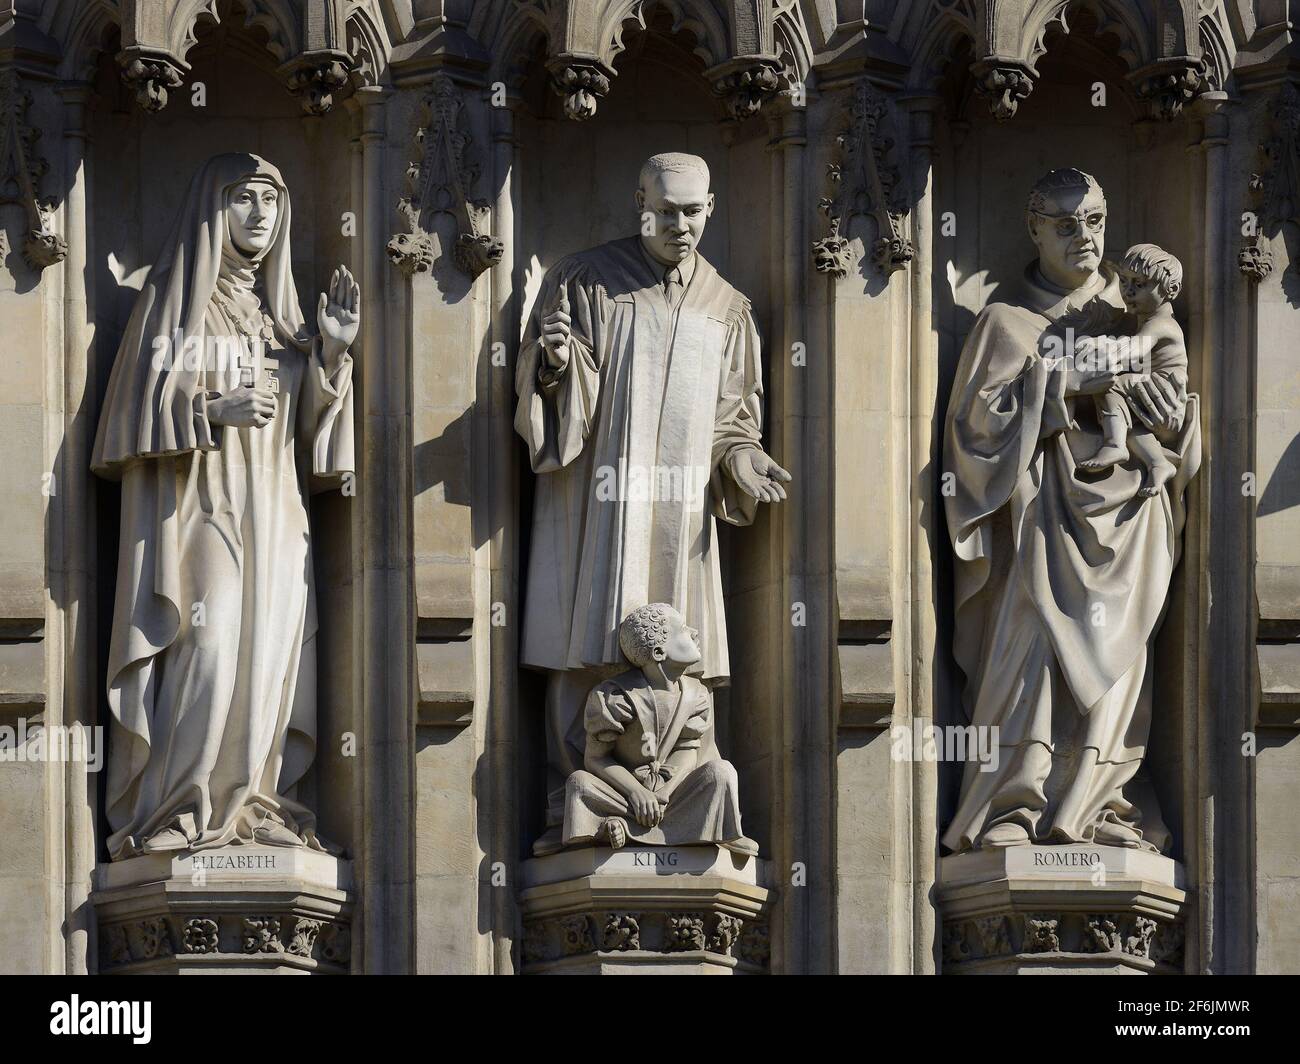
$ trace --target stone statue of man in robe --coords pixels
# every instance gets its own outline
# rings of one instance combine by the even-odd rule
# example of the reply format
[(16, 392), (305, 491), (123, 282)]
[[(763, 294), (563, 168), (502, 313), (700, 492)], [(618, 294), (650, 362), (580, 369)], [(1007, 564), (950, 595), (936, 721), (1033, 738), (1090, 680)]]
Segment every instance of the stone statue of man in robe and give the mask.
[[(942, 841), (950, 850), (1035, 843), (1095, 843), (1163, 851), (1170, 838), (1149, 789), (1135, 779), (1147, 749), (1152, 707), (1151, 652), (1180, 552), (1184, 488), (1200, 465), (1198, 399), (1137, 350), (1129, 365), (1092, 357), (1078, 339), (1125, 332), (1124, 305), (1115, 267), (1103, 260), (1107, 205), (1099, 183), (1078, 169), (1052, 170), (1033, 187), (1028, 206), (1028, 231), (1039, 252), (1016, 295), (981, 310), (966, 341), (950, 396), (943, 462), (954, 490), (944, 501), (955, 557), (955, 657), (966, 677), (964, 704), (974, 726), (995, 729), (1000, 754), (994, 767), (967, 762), (959, 805)], [(1104, 438), (1093, 398), (1118, 387), (1132, 412), (1155, 436), (1176, 472), (1150, 497), (1141, 494), (1146, 470), (1133, 456), (1098, 472), (1080, 468), (1080, 459), (1095, 454)]]
[(566, 778), (582, 766), (585, 743), (582, 709), (593, 686), (624, 668), (618, 636), (620, 622), (634, 609), (656, 601), (670, 604), (701, 637), (700, 678), (709, 685), (726, 679), (729, 670), (715, 518), (738, 526), (752, 522), (758, 503), (783, 500), (790, 476), (761, 447), (762, 394), (759, 337), (749, 303), (696, 250), (714, 205), (707, 164), (696, 156), (672, 153), (653, 156), (643, 166), (635, 199), (642, 218), (641, 235), (618, 239), (559, 261), (544, 278), (517, 362), (515, 428), (525, 441), (537, 479), (522, 637), (522, 664), (549, 672), (546, 700), (550, 794), (548, 823), (557, 846)]
[(316, 332), (304, 322), (291, 272), (289, 192), (276, 167), (255, 156), (238, 153), (213, 157), (196, 175), (177, 219), (136, 300), (112, 370), (93, 454), (93, 471), (121, 483), (121, 535), (107, 687), (112, 720), (106, 809), (111, 857), (249, 843), (321, 848), (313, 814), (292, 796), (314, 756), (316, 728), (316, 620), (307, 501), (308, 490), (338, 485), (354, 468), (350, 345), (359, 326), (359, 288), (342, 266), (317, 304)]

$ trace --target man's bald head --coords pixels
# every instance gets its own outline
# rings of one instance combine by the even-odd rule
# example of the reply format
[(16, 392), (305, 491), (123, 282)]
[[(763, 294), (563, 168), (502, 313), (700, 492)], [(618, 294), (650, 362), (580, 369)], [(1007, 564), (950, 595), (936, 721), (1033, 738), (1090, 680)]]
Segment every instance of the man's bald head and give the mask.
[(647, 191), (649, 185), (659, 176), (666, 173), (692, 173), (701, 175), (707, 188), (710, 178), (710, 171), (704, 159), (698, 156), (679, 152), (669, 152), (652, 155), (642, 166), (639, 176), (638, 188), (642, 191)]
[(653, 155), (642, 165), (636, 199), (641, 215), (641, 241), (648, 254), (664, 266), (675, 266), (687, 260), (695, 251), (714, 205), (714, 196), (709, 190), (710, 175), (707, 163), (700, 157), (684, 153), (672, 152)]

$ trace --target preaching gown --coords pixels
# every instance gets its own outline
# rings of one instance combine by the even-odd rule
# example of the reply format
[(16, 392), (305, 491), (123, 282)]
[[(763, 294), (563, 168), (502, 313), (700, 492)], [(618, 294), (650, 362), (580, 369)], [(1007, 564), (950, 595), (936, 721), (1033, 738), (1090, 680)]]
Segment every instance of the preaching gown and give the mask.
[[(631, 610), (651, 602), (669, 602), (700, 635), (703, 680), (724, 680), (729, 670), (715, 518), (740, 526), (752, 522), (757, 501), (734, 484), (727, 463), (736, 450), (760, 446), (762, 393), (759, 338), (748, 301), (697, 254), (690, 280), (675, 307), (664, 290), (662, 267), (651, 266), (637, 236), (608, 243), (561, 260), (543, 281), (517, 363), (515, 428), (526, 442), (537, 481), (525, 604), (522, 663), (568, 675), (574, 681), (559, 708), (565, 775), (582, 764), (582, 705), (593, 683), (626, 666), (618, 645), (618, 626)], [(556, 305), (559, 286), (565, 286), (572, 322), (569, 362), (557, 376), (546, 372), (540, 322)]]
[(1065, 363), (1044, 357), (1044, 334), (1059, 334), (1066, 323), (1094, 322), (1094, 336), (1118, 321), (1123, 305), (1110, 268), (1085, 292), (1066, 298), (1027, 277), (1021, 299), (991, 304), (980, 313), (964, 346), (949, 405), (943, 456), (954, 490), (945, 500), (956, 565), (955, 656), (966, 677), (965, 706), (974, 726), (998, 728), (998, 767), (992, 771), (966, 763), (958, 809), (942, 840), (953, 851), (979, 845), (984, 831), (1005, 820), (1021, 824), (1035, 842), (1120, 842), (1161, 851), (1169, 837), (1150, 796), (1134, 796), (1134, 777), (1146, 752), (1151, 716), (1151, 650), (1180, 551), (1184, 488), (1201, 463), (1197, 398), (1189, 396), (1180, 430), (1163, 447), (1178, 471), (1155, 498), (1137, 496), (1144, 470), (1133, 458), (1101, 474), (1080, 472), (1076, 463), (1095, 452), (1102, 441), (1091, 396), (1065, 397)]
[[(273, 337), (258, 368), (258, 384), (277, 388), (275, 417), (264, 427), (213, 426), (206, 413), (209, 396), (230, 391), (241, 382), (238, 359), (222, 359), (204, 369), (187, 424), (183, 411), (166, 427), (175, 453), (134, 457), (121, 467), (122, 532), (109, 675), (109, 701), (117, 725), (110, 754), (108, 801), (112, 856), (130, 856), (158, 831), (176, 827), (189, 839), (189, 849), (264, 840), (258, 829), (278, 824), (317, 847), (312, 813), (289, 796), (313, 759), (316, 733), (316, 622), (307, 503), (308, 477), (329, 481), (352, 469), (351, 358), (346, 354), (328, 375), (317, 342), (299, 348), (270, 328)], [(254, 361), (254, 350), (235, 323), (240, 311), (258, 307), (251, 268), (228, 250), (223, 251), (216, 292), (203, 317), (204, 335), (233, 345), (245, 362)]]

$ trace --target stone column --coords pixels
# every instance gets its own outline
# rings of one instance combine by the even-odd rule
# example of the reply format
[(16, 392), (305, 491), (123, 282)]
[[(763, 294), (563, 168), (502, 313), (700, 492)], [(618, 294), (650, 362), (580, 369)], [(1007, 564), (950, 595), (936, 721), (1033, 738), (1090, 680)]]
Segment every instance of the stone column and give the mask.
[[(908, 548), (909, 587), (906, 671), (912, 720), (933, 725), (936, 689), (936, 589), (934, 579), (933, 545), (945, 536), (936, 476), (941, 464), (941, 431), (944, 415), (938, 396), (938, 343), (932, 316), (933, 236), (934, 125), (941, 100), (929, 94), (906, 97), (902, 102), (910, 114), (909, 138), (912, 209), (911, 322), (909, 487), (911, 536)], [(931, 974), (935, 971), (936, 911), (930, 899), (936, 876), (937, 842), (937, 764), (922, 757), (914, 757), (911, 768), (912, 860), (912, 973)]]
[[(85, 115), (90, 86), (75, 82), (59, 90), (64, 102), (64, 194), (62, 226), (69, 252), (63, 263), (63, 334), (64, 346), (61, 461), (56, 472), (60, 520), (50, 556), (61, 560), (60, 589), (63, 605), (63, 678), (62, 725), (89, 728), (95, 726), (102, 682), (95, 629), (97, 575), (96, 480), (90, 473), (90, 456), (97, 420), (95, 351), (91, 260), (88, 229), (90, 157)], [(63, 904), (65, 922), (63, 970), (70, 975), (96, 970), (93, 906), (87, 904), (95, 857), (96, 780), (83, 760), (70, 758), (62, 765), (64, 797)]]
[(362, 717), (361, 826), (357, 868), (365, 903), (360, 923), (359, 965), (365, 972), (406, 972), (411, 967), (411, 835), (410, 826), (414, 681), (412, 658), (414, 603), (410, 577), (410, 387), (405, 345), (388, 335), (386, 300), (392, 288), (386, 250), (391, 218), (384, 173), (389, 90), (368, 86), (355, 92), (360, 122), (361, 201), (359, 214), (362, 254), (359, 264), (363, 297), (360, 381), (361, 419), (357, 502), (353, 518), (359, 546), (360, 631), (358, 684)]
[[(519, 445), (513, 426), (514, 394), (512, 356), (518, 345), (521, 309), (516, 298), (515, 277), (518, 226), (514, 187), (519, 168), (515, 120), (519, 97), (513, 94), (505, 106), (492, 108), (492, 166), (494, 175), (493, 232), (505, 245), (501, 260), (491, 271), (491, 342), (494, 356), (488, 360), (488, 416), (479, 422), (486, 445), (490, 523), (490, 608), (500, 602), (510, 623), (502, 628), (488, 628), (489, 660), (488, 750), (491, 767), (495, 860), (506, 862), (508, 883), (514, 883), (518, 870), (520, 810), (518, 779), (518, 623), (513, 623), (519, 616)], [(518, 920), (513, 890), (492, 888), (493, 970), (496, 975), (515, 972), (514, 942)], [(498, 365), (498, 350), (506, 355)]]
[(1185, 541), (1196, 539), (1196, 554), (1187, 549), (1183, 562), (1189, 578), (1196, 573), (1196, 637), (1194, 665), (1200, 678), (1196, 691), (1195, 760), (1188, 765), (1196, 792), (1183, 833), (1189, 842), (1187, 861), (1195, 864), (1199, 901), (1194, 970), (1206, 973), (1249, 972), (1253, 963), (1254, 899), (1252, 890), (1250, 764), (1241, 752), (1241, 736), (1253, 727), (1254, 677), (1242, 664), (1253, 652), (1252, 562), (1254, 551), (1250, 501), (1242, 492), (1242, 473), (1254, 468), (1251, 426), (1253, 418), (1251, 371), (1244, 369), (1244, 353), (1236, 348), (1239, 273), (1235, 269), (1235, 195), (1229, 181), (1229, 150), (1233, 101), (1223, 92), (1203, 94), (1192, 107), (1202, 121), (1202, 135), (1196, 147), (1203, 159), (1203, 183), (1195, 225), (1201, 232), (1199, 320), (1191, 348), (1195, 390), (1201, 395), (1206, 467), (1189, 514)]

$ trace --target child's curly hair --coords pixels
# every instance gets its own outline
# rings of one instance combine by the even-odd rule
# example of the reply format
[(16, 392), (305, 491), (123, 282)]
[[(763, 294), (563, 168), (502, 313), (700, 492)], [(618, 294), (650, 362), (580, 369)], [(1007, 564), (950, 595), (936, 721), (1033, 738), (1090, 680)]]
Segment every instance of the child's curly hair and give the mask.
[(663, 660), (663, 649), (668, 639), (673, 621), (680, 618), (676, 610), (668, 603), (650, 603), (634, 610), (620, 623), (619, 634), (620, 646), (624, 654), (633, 665), (643, 668), (653, 661)]

